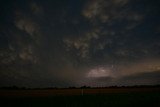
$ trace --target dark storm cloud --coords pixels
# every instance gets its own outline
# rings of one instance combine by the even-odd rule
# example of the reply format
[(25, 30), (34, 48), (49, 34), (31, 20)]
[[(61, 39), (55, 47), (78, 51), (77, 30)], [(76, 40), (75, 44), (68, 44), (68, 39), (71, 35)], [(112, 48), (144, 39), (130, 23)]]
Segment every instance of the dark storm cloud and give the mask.
[[(131, 31), (130, 33), (130, 29), (132, 29), (142, 23), (144, 18), (145, 18), (145, 13), (139, 13), (139, 11), (136, 11), (129, 7), (130, 5), (131, 7), (130, 1), (126, 0), (127, 1), (119, 1), (113, 0), (115, 1), (109, 1), (101, 0), (99, 1), (96, 0), (92, 1), (88, 1), (88, 3), (83, 7), (85, 7), (82, 12), (82, 15), (90, 21), (90, 25), (92, 26), (91, 30), (90, 30), (83, 34), (79, 34), (83, 36), (70, 41), (69, 40), (67, 41), (70, 48), (73, 43), (72, 47), (77, 46), (81, 47), (82, 48), (78, 50), (81, 52), (88, 53), (82, 56), (86, 56), (91, 57), (90, 54), (94, 57), (95, 56), (97, 56), (97, 54), (107, 54), (110, 52), (101, 52), (101, 50), (103, 51), (104, 49), (110, 51), (110, 48), (115, 49), (112, 51), (111, 49), (111, 53), (115, 54), (117, 56), (131, 56), (132, 52), (129, 51), (133, 49), (128, 49), (127, 45), (128, 39), (132, 38), (133, 36)], [(110, 17), (105, 19), (101, 19), (101, 16)], [(78, 44), (83, 44), (84, 46), (80, 45), (82, 46), (76, 45)], [(88, 34), (90, 34), (90, 37), (88, 37)], [(118, 45), (120, 48), (117, 49)], [(136, 48), (138, 47), (134, 47), (132, 48)], [(122, 27), (119, 26), (122, 25)]]
[[(125, 84), (135, 83), (140, 80), (147, 82), (147, 78), (139, 73), (146, 74), (158, 69), (160, 65), (159, 61), (160, 53), (159, 28), (160, 24), (159, 19), (159, 2), (152, 2), (149, 0), (144, 0), (140, 1), (136, 0), (78, 0), (77, 1), (71, 0), (54, 1), (50, 0), (26, 0), (22, 1), (20, 0), (14, 1), (8, 0), (1, 3), (0, 12), (2, 17), (0, 20), (0, 74), (0, 86), (9, 85), (14, 85), (36, 87), (58, 86), (83, 85), (89, 81), (92, 86), (92, 82), (89, 80), (97, 81), (95, 85), (102, 84), (108, 84), (104, 81), (100, 82), (94, 79), (98, 77), (108, 78), (107, 81), (115, 81), (110, 83), (110, 85), (115, 84), (120, 84), (117, 80), (119, 77), (121, 82), (127, 80), (132, 81)], [(150, 80), (158, 81), (158, 78), (149, 78), (148, 84)], [(129, 79), (133, 75), (135, 79)]]

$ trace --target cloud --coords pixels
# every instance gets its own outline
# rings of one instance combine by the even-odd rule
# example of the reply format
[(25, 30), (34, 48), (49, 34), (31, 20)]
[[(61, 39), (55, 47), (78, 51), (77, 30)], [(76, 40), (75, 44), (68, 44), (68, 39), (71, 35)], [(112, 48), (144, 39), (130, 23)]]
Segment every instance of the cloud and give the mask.
[[(22, 9), (14, 10), (14, 24), (17, 28), (18, 29), (23, 33), (29, 34), (28, 35), (32, 40), (38, 44), (40, 41), (42, 34), (43, 33), (39, 30), (43, 27), (41, 26), (40, 28), (41, 22), (39, 21), (42, 17), (39, 12), (44, 10), (41, 10), (41, 7), (40, 7), (35, 3), (30, 3), (29, 7), (28, 5), (27, 7), (31, 8), (31, 12), (30, 9), (26, 8), (28, 9), (25, 11)], [(33, 15), (36, 14), (40, 16), (39, 17), (35, 17), (35, 15)], [(31, 13), (33, 12), (34, 14), (33, 14)]]
[[(100, 54), (106, 56), (106, 59), (106, 60), (110, 60), (107, 58), (112, 57), (111, 59), (117, 57), (115, 60), (125, 59), (132, 58), (132, 59), (140, 57), (143, 53), (145, 57), (147, 54), (148, 56), (148, 50), (145, 46), (143, 50), (142, 51), (142, 47), (139, 46), (145, 44), (139, 42), (138, 41), (136, 45), (133, 44), (135, 43), (134, 39), (130, 42), (129, 43), (127, 39), (134, 38), (133, 30), (144, 21), (146, 13), (141, 13), (132, 7), (131, 2), (131, 0), (89, 0), (84, 7), (82, 11), (82, 16), (89, 21), (92, 27), (93, 32), (95, 28), (99, 30), (98, 34), (98, 38), (94, 40), (94, 43), (92, 40), (88, 42), (91, 45), (88, 45), (90, 50), (92, 51), (92, 55)], [(138, 52), (139, 56), (137, 55), (137, 51)], [(136, 51), (133, 50), (138, 50)]]
[[(27, 80), (32, 79), (37, 76), (36, 73), (41, 71), (36, 68), (41, 63), (42, 55), (39, 57), (41, 52), (42, 52), (40, 45), (42, 46), (43, 44), (41, 37), (42, 35), (41, 31), (38, 29), (40, 28), (37, 23), (38, 22), (30, 11), (29, 8), (23, 9), (26, 7), (24, 6), (23, 8), (20, 6), (22, 8), (16, 7), (18, 9), (12, 9), (11, 13), (6, 13), (10, 15), (9, 19), (4, 19), (8, 22), (7, 23), (5, 22), (6, 25), (2, 28), (4, 29), (0, 31), (3, 35), (0, 35), (8, 40), (6, 41), (3, 47), (5, 47), (4, 49), (0, 49), (0, 70), (3, 72), (0, 72), (3, 78), (0, 80), (3, 80), (4, 83), (13, 83), (14, 80), (14, 84), (19, 83), (18, 81), (27, 83)], [(12, 20), (11, 21), (9, 25), (8, 20)], [(46, 67), (41, 67), (41, 69), (44, 69)], [(28, 6), (27, 2), (26, 5)], [(0, 27), (2, 27), (1, 24)], [(33, 73), (34, 71), (34, 75)]]
[(133, 75), (125, 76), (119, 78), (105, 77), (94, 78), (90, 79), (91, 80), (87, 82), (87, 86), (89, 84), (91, 84), (91, 86), (98, 86), (95, 84), (99, 84), (99, 86), (115, 86), (113, 85), (122, 86), (126, 86), (141, 85), (158, 85), (160, 81), (159, 76), (160, 78), (160, 72), (158, 72), (154, 71), (156, 72), (142, 73), (137, 74)]
[(33, 2), (31, 3), (30, 4), (30, 8), (33, 13), (33, 14), (38, 15), (38, 16), (43, 14), (44, 12), (41, 6), (40, 7), (37, 3)]
[(64, 39), (64, 42), (67, 46), (66, 50), (68, 51), (77, 50), (78, 50), (78, 53), (74, 53), (76, 54), (82, 58), (83, 58), (87, 57), (89, 46), (89, 41), (85, 41), (85, 40), (80, 38), (80, 39), (73, 40), (69, 39)]
[(80, 34), (84, 36), (82, 36), (75, 38), (71, 37), (71, 38), (68, 37), (63, 39), (63, 40), (67, 47), (66, 50), (70, 51), (74, 49), (79, 51), (77, 52), (79, 53), (75, 53), (82, 58), (86, 58), (89, 57), (90, 50), (89, 50), (91, 46), (91, 42), (98, 39), (99, 37), (99, 30), (97, 29), (92, 30), (94, 31), (90, 31), (83, 33), (85, 34)]
[(17, 18), (15, 21), (15, 26), (19, 29), (26, 32), (27, 33), (32, 36), (33, 36), (36, 31), (38, 27), (36, 25), (31, 19), (24, 17), (20, 18)]
[(86, 5), (82, 12), (82, 15), (87, 18), (87, 19), (93, 23), (108, 23), (106, 24), (110, 25), (114, 24), (115, 21), (121, 21), (126, 20), (131, 21), (129, 20), (134, 21), (141, 21), (143, 19), (143, 15), (138, 13), (138, 12), (133, 10), (127, 7), (130, 6), (130, 0), (90, 0)]
[(83, 10), (82, 14), (86, 17), (90, 19), (91, 18), (95, 18), (101, 11), (102, 6), (101, 2), (104, 2), (101, 0), (97, 1), (93, 1), (92, 3), (92, 0), (90, 4), (90, 0), (88, 4), (89, 5), (87, 5), (85, 10)]
[(112, 73), (113, 75), (112, 71), (113, 73), (112, 67), (100, 67), (102, 66), (93, 68), (90, 70), (89, 71), (86, 75), (87, 78), (94, 78), (107, 77), (112, 77), (113, 76)]
[[(23, 10), (19, 10), (15, 11), (15, 15), (14, 22), (16, 29), (17, 27), (17, 32), (16, 30), (15, 34), (11, 34), (14, 36), (13, 44), (9, 46), (15, 47), (16, 45), (16, 49), (18, 56), (22, 62), (29, 62), (33, 64), (35, 64), (37, 62), (38, 58), (37, 59), (38, 54), (37, 50), (41, 47), (39, 47), (40, 43), (42, 45), (41, 39), (42, 37), (42, 33), (40, 33), (40, 28), (37, 23), (34, 19), (33, 15), (30, 14), (32, 13), (25, 11), (27, 12), (23, 12)], [(35, 7), (36, 9), (36, 4), (32, 3)], [(35, 50), (36, 48), (38, 49), (36, 50)]]
[(160, 72), (159, 71), (155, 71), (153, 72), (139, 73), (134, 75), (126, 76), (119, 79), (117, 80), (120, 81), (116, 83), (119, 83), (121, 85), (155, 85), (159, 84), (160, 80), (159, 78), (160, 76)]
[(119, 72), (117, 72), (117, 76), (121, 76), (134, 75), (140, 73), (147, 73), (151, 72), (158, 71), (160, 70), (160, 63), (159, 59), (155, 59), (153, 58), (151, 59), (145, 59), (141, 61), (140, 61), (130, 64), (127, 65), (127, 63), (124, 67), (124, 65), (117, 67), (117, 70), (119, 70)]
[[(0, 26), (2, 28), (0, 32), (2, 39), (0, 38), (1, 47), (0, 52), (0, 71), (1, 83), (23, 85), (22, 83), (28, 86), (30, 83), (33, 86), (43, 86), (86, 85), (84, 84), (93, 85), (109, 85), (120, 84), (120, 82), (127, 84), (136, 82), (136, 80), (147, 83), (147, 78), (149, 79), (148, 84), (150, 81), (149, 75), (155, 71), (159, 71), (160, 62), (159, 61), (159, 38), (158, 34), (160, 30), (156, 22), (158, 21), (157, 16), (158, 12), (156, 12), (154, 5), (150, 4), (148, 0), (137, 1), (131, 0), (99, 0), (75, 1), (75, 3), (67, 2), (45, 0), (47, 1), (37, 1), (10, 2), (9, 6), (7, 2), (2, 8), (5, 10), (0, 21), (3, 22)], [(158, 80), (155, 76), (155, 81), (151, 82), (154, 83)], [(10, 10), (6, 9), (6, 7), (10, 7)], [(147, 7), (143, 5), (147, 3)], [(150, 13), (146, 12), (150, 9)], [(126, 82), (127, 79), (131, 82)], [(152, 21), (153, 18), (157, 19)], [(151, 59), (145, 60), (147, 58)]]
[(127, 2), (128, 4), (130, 0), (112, 0), (112, 2), (116, 5), (123, 6), (127, 4)]
[(13, 52), (8, 50), (9, 51), (4, 51), (4, 50), (0, 52), (0, 57), (1, 61), (0, 59), (0, 64), (5, 65), (11, 64), (12, 63), (16, 60), (17, 56), (16, 53)]
[(83, 81), (87, 81), (86, 83), (87, 85), (96, 86), (98, 83), (100, 87), (101, 86), (118, 85), (143, 85), (158, 84), (160, 80), (159, 78), (160, 76), (160, 61), (157, 59), (153, 59), (154, 58), (150, 59), (145, 59), (141, 61), (137, 61), (133, 63), (129, 62), (115, 64), (116, 65), (109, 64), (99, 65), (91, 67), (85, 73), (85, 77)]
[(25, 47), (22, 49), (21, 50), (19, 53), (19, 57), (24, 61), (29, 61), (33, 63), (36, 63), (38, 59), (34, 54), (35, 54), (33, 50), (32, 46), (28, 46), (26, 47)]

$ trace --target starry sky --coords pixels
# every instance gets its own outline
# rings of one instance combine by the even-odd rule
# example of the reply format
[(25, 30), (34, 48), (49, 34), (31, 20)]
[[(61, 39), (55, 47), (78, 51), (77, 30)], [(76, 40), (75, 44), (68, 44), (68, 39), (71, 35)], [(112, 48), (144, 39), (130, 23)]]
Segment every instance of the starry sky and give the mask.
[(126, 85), (155, 85), (160, 83), (160, 0), (2, 0), (0, 4), (0, 87), (5, 86), (13, 86), (11, 85), (30, 87), (58, 87), (81, 86), (85, 85), (90, 86), (99, 86)]

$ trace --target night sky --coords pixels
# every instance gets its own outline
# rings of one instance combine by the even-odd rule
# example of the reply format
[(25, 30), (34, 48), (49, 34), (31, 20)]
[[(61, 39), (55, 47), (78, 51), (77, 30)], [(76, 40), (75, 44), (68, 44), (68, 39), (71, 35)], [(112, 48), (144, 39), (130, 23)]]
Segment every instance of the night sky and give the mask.
[(0, 5), (0, 87), (5, 86), (14, 86), (12, 85), (30, 87), (52, 87), (87, 86), (94, 86), (98, 87), (102, 86), (121, 85), (155, 85), (160, 83), (160, 0), (1, 0)]

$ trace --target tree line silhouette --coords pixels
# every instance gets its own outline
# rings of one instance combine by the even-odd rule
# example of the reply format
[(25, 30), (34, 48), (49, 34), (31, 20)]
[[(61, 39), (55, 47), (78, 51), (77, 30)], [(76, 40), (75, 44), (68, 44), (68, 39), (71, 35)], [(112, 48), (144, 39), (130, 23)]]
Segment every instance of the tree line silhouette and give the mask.
[(14, 86), (0, 87), (1, 90), (4, 90), (2, 89), (7, 90), (27, 90), (34, 89), (32, 90), (36, 89), (34, 90), (39, 89), (87, 89), (102, 88), (156, 88), (156, 87), (160, 88), (160, 85), (141, 85), (127, 86), (113, 86), (99, 87), (95, 87), (87, 86), (85, 85), (80, 87), (70, 86), (66, 88), (53, 87), (39, 88), (35, 88), (23, 87), (19, 87), (14, 85)]

